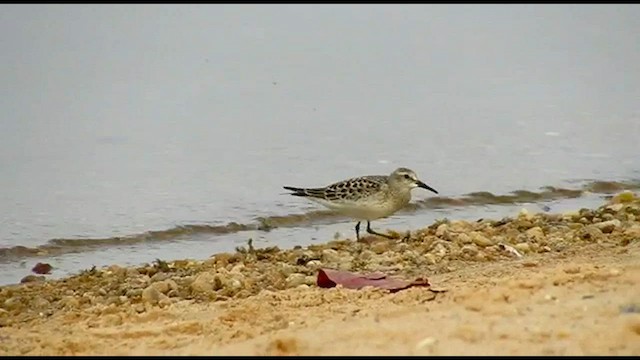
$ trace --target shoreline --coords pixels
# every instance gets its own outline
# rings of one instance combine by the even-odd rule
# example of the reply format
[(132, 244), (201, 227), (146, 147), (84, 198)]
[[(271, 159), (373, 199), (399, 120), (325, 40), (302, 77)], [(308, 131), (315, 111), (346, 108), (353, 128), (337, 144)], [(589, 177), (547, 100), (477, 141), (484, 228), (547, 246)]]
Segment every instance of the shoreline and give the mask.
[[(360, 242), (340, 240), (283, 250), (273, 247), (255, 249), (251, 244), (237, 248), (237, 252), (215, 254), (205, 261), (185, 260), (159, 261), (144, 266), (95, 268), (60, 279), (43, 281), (35, 275), (30, 283), (0, 286), (0, 353), (7, 355), (44, 355), (175, 354), (381, 354), (461, 354), (474, 349), (480, 354), (640, 354), (640, 329), (640, 290), (630, 285), (640, 277), (640, 198), (630, 191), (617, 194), (600, 207), (559, 214), (521, 212), (505, 219), (484, 219), (474, 222), (444, 219), (412, 233), (408, 240), (389, 240), (368, 235)], [(409, 280), (428, 278), (432, 288), (447, 289), (442, 293), (416, 287), (392, 293), (378, 289), (318, 288), (315, 277), (321, 267), (360, 273), (379, 272)], [(581, 329), (569, 327), (561, 319), (571, 315), (570, 309), (583, 307), (587, 299), (606, 310), (583, 314), (586, 322), (594, 320), (588, 316), (602, 316), (620, 329), (591, 343), (583, 339), (599, 324)], [(530, 319), (539, 309), (549, 322), (523, 328), (516, 318)], [(335, 330), (343, 328), (354, 337), (339, 338)], [(572, 292), (584, 288), (586, 299), (571, 297)], [(345, 346), (323, 348), (322, 341), (335, 342)], [(469, 314), (467, 319), (449, 309), (458, 307)], [(504, 332), (495, 338), (490, 334), (496, 326)], [(448, 337), (438, 332), (438, 326), (449, 331)], [(600, 295), (605, 288), (609, 296)]]
[[(239, 222), (231, 221), (215, 225), (203, 223), (188, 223), (127, 234), (86, 237), (55, 237), (38, 244), (26, 244), (7, 246), (0, 246), (0, 259), (10, 261), (26, 260), (36, 258), (88, 252), (116, 247), (140, 244), (150, 241), (160, 241), (171, 240), (187, 234), (227, 235), (247, 231), (261, 231), (281, 228), (296, 227), (302, 224), (312, 225), (318, 222), (331, 221), (338, 219), (351, 221), (345, 217), (325, 209), (317, 209), (302, 213), (293, 213), (258, 217), (253, 221)], [(533, 203), (560, 200), (567, 200), (583, 198), (594, 195), (606, 197), (621, 191), (636, 191), (640, 189), (640, 180), (636, 179), (626, 180), (582, 180), (580, 186), (572, 188), (548, 185), (535, 190), (515, 190), (498, 195), (487, 191), (472, 192), (453, 197), (442, 196), (430, 197), (414, 201), (401, 210), (398, 214), (410, 214), (419, 210), (432, 210), (446, 208), (501, 205), (514, 206), (520, 203)]]

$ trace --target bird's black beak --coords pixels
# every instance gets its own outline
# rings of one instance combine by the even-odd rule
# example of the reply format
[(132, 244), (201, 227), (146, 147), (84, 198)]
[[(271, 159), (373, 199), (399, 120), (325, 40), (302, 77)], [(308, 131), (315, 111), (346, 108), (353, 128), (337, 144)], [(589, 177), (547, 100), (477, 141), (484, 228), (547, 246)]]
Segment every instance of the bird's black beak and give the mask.
[(431, 191), (437, 194), (439, 193), (434, 189), (431, 187), (427, 185), (421, 181), (418, 180), (416, 183), (418, 187)]

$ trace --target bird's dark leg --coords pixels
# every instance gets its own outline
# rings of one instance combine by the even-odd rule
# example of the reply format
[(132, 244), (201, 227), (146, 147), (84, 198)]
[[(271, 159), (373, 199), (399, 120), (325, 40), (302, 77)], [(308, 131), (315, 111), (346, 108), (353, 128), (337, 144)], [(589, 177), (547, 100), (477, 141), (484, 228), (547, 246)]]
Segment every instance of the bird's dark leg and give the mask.
[(359, 235), (360, 225), (360, 221), (356, 224), (355, 228), (356, 232), (356, 236), (358, 242), (359, 240)]
[(395, 239), (394, 237), (384, 234), (383, 234), (376, 232), (370, 228), (370, 221), (367, 221), (367, 232), (371, 234), (380, 236), (384, 237), (388, 239)]

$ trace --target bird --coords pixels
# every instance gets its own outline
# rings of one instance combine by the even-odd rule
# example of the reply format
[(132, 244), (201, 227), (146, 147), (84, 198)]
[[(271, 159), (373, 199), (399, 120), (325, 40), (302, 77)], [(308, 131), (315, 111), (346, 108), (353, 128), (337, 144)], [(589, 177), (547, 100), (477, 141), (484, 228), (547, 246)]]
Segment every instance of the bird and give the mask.
[(283, 186), (284, 189), (291, 191), (290, 195), (307, 198), (350, 218), (357, 220), (355, 228), (356, 240), (360, 241), (360, 225), (362, 221), (367, 221), (366, 231), (370, 234), (381, 236), (390, 239), (394, 237), (379, 233), (371, 229), (371, 221), (387, 217), (393, 214), (408, 204), (411, 199), (411, 190), (418, 187), (428, 190), (438, 195), (435, 189), (421, 181), (413, 170), (405, 167), (399, 167), (388, 175), (369, 175), (351, 178), (333, 183), (324, 187), (310, 188), (305, 188), (289, 186)]

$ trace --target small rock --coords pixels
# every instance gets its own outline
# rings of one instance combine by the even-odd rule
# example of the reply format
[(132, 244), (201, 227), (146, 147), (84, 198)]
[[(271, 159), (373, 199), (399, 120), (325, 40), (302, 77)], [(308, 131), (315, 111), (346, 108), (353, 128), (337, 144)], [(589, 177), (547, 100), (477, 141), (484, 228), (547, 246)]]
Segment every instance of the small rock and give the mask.
[(419, 342), (416, 346), (416, 350), (426, 350), (430, 349), (435, 345), (437, 344), (437, 339), (432, 337), (427, 337)]
[(570, 220), (574, 218), (579, 218), (579, 211), (575, 210), (571, 210), (562, 214), (562, 218), (566, 220)]
[(462, 220), (455, 220), (450, 222), (448, 227), (447, 230), (453, 232), (457, 233), (468, 232), (472, 227), (470, 223), (466, 221)]
[(461, 252), (466, 255), (474, 257), (478, 252), (479, 251), (478, 249), (475, 245), (471, 244), (472, 245), (465, 245), (461, 248)]
[(529, 213), (529, 212), (526, 208), (523, 208), (519, 211), (518, 216), (519, 218), (523, 218), (529, 220), (533, 218), (533, 215)]
[(170, 279), (165, 279), (167, 280), (164, 280), (152, 283), (151, 287), (152, 286), (155, 287), (160, 293), (165, 294), (172, 290), (176, 290), (178, 289), (178, 285), (177, 284), (174, 280)]
[(385, 240), (379, 240), (381, 241), (377, 241), (371, 245), (371, 250), (376, 254), (382, 254), (390, 250), (390, 245), (391, 245), (389, 241)]
[(475, 255), (475, 260), (478, 261), (485, 261), (487, 258), (487, 256), (484, 252), (480, 251)]
[(578, 237), (583, 240), (590, 241), (598, 241), (602, 239), (603, 238), (603, 234), (599, 227), (595, 225), (589, 225), (577, 231)]
[(614, 219), (615, 220), (611, 220), (598, 223), (594, 224), (602, 233), (610, 233), (616, 228), (620, 227), (622, 225), (621, 224), (620, 220)]
[(98, 294), (102, 296), (108, 295), (107, 294), (107, 290), (103, 288), (101, 288), (98, 290)]
[(106, 314), (102, 319), (102, 323), (107, 326), (118, 326), (123, 324), (123, 320), (121, 316), (118, 314)]
[[(172, 265), (173, 265), (174, 268), (185, 268), (189, 266), (191, 262), (190, 260), (186, 259), (181, 259), (183, 260), (178, 260), (174, 261)], [(223, 254), (219, 254), (222, 256), (228, 255), (230, 256), (232, 254), (225, 253)]]
[(139, 288), (135, 288), (137, 289), (131, 289), (127, 290), (126, 295), (129, 298), (136, 298), (140, 296), (141, 296), (143, 290)]
[(323, 266), (322, 262), (318, 260), (312, 260), (308, 262), (307, 261), (306, 267), (308, 267), (310, 269), (317, 269)]
[(242, 283), (243, 282), (238, 279), (234, 278), (228, 278), (226, 282), (224, 283), (224, 287), (233, 290), (238, 290), (242, 288), (243, 287)]
[(522, 253), (527, 253), (531, 252), (531, 246), (527, 243), (517, 243), (519, 244), (515, 244), (514, 247), (515, 249)]
[(581, 270), (579, 266), (574, 266), (566, 268), (563, 271), (568, 274), (576, 274), (580, 272)]
[(152, 285), (148, 287), (142, 292), (142, 300), (147, 303), (154, 305), (156, 304), (162, 299), (166, 298), (166, 295), (163, 294), (159, 291)]
[(12, 310), (18, 308), (22, 303), (20, 299), (20, 298), (15, 297), (11, 297), (4, 301), (3, 308), (7, 310)]
[(458, 234), (457, 235), (457, 241), (462, 244), (468, 244), (472, 243), (472, 240), (468, 234), (464, 233), (460, 233)]
[(606, 206), (606, 209), (610, 210), (614, 212), (618, 212), (623, 209), (625, 205), (620, 203), (616, 203), (618, 204), (614, 204)]
[(158, 272), (152, 276), (150, 280), (152, 284), (153, 283), (160, 282), (170, 278), (171, 275), (168, 273), (162, 272)]
[(289, 275), (286, 280), (286, 286), (287, 288), (298, 287), (298, 286), (306, 283), (306, 275), (298, 273), (294, 273), (294, 274)]
[(143, 304), (139, 303), (134, 306), (134, 310), (138, 313), (142, 313), (145, 312), (145, 306)]
[(448, 227), (448, 225), (443, 223), (444, 224), (440, 224), (437, 228), (435, 234), (438, 237), (442, 237), (446, 234)]
[(493, 241), (482, 234), (478, 232), (474, 231), (469, 234), (473, 242), (477, 245), (481, 247), (485, 247), (493, 245)]
[(432, 252), (436, 257), (436, 258), (440, 258), (444, 257), (447, 253), (447, 248), (441, 243), (437, 243), (434, 248)]
[(323, 263), (335, 263), (340, 262), (341, 258), (338, 253), (338, 251), (331, 249), (324, 249), (322, 252), (322, 258), (321, 258)]
[(216, 290), (216, 286), (218, 289), (222, 287), (219, 277), (216, 283), (216, 275), (206, 272), (199, 275), (196, 278), (190, 285), (191, 290), (195, 293), (209, 293)]
[(367, 260), (372, 258), (375, 254), (373, 251), (369, 250), (363, 250), (360, 254), (359, 259), (362, 260)]
[(513, 286), (518, 288), (525, 289), (537, 289), (542, 287), (542, 283), (540, 280), (534, 279), (523, 279), (521, 280), (516, 280), (512, 281)]
[(112, 265), (108, 267), (108, 271), (109, 271), (113, 274), (120, 277), (121, 276), (125, 276), (127, 273), (127, 269), (119, 266), (117, 265)]
[(165, 308), (173, 304), (172, 300), (167, 297), (166, 297), (164, 298), (163, 298), (158, 301), (158, 305), (162, 308)]
[(634, 193), (628, 190), (627, 190), (615, 195), (610, 202), (614, 204), (623, 203), (633, 202), (635, 198), (636, 198)]
[(437, 259), (435, 255), (431, 253), (428, 253), (424, 255), (424, 256), (426, 260), (427, 264), (432, 265), (436, 264), (437, 260)]
[(602, 215), (602, 219), (605, 220), (611, 220), (615, 218), (614, 215), (613, 215), (609, 213), (606, 213)]
[(53, 267), (50, 264), (46, 263), (42, 263), (38, 262), (32, 269), (33, 272), (37, 274), (49, 274)]
[(281, 274), (286, 277), (296, 272), (298, 268), (296, 266), (285, 263), (280, 263), (279, 265)]
[(240, 263), (236, 265), (230, 270), (230, 273), (241, 274), (243, 269), (245, 269), (245, 265), (242, 263)]
[(626, 235), (635, 238), (639, 238), (640, 240), (640, 225), (633, 225), (625, 230), (624, 233)]
[(127, 268), (126, 271), (126, 276), (129, 277), (134, 278), (139, 276), (140, 274), (140, 273), (137, 269), (133, 268)]
[(45, 277), (41, 275), (41, 276), (32, 275), (28, 275), (23, 278), (22, 278), (20, 282), (22, 283), (39, 282), (45, 281)]
[(526, 230), (525, 234), (534, 242), (538, 242), (539, 243), (543, 241), (545, 237), (543, 230), (540, 227), (536, 226)]

